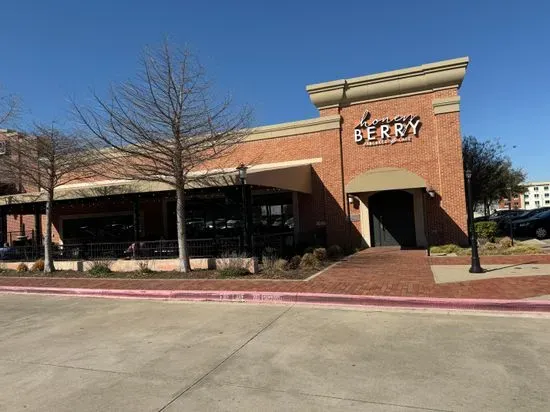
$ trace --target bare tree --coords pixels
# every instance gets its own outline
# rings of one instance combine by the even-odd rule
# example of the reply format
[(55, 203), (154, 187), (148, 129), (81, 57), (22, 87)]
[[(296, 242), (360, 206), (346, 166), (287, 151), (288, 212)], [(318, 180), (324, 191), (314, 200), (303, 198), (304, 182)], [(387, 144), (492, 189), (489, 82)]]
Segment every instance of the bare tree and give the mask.
[(53, 127), (37, 125), (32, 134), (25, 135), (17, 133), (8, 134), (8, 155), (3, 158), (0, 164), (0, 174), (13, 176), (19, 180), (19, 184), (27, 191), (40, 190), (36, 201), (45, 201), (46, 207), (46, 223), (44, 241), (44, 272), (51, 272), (55, 270), (52, 254), (52, 213), (54, 205), (54, 192), (56, 188), (87, 176), (89, 163), (94, 159), (87, 155), (86, 147), (83, 141)]
[(176, 49), (166, 42), (156, 50), (146, 49), (140, 61), (140, 69), (135, 79), (112, 87), (106, 100), (94, 94), (95, 105), (84, 109), (75, 103), (75, 110), (79, 118), (91, 133), (94, 146), (99, 154), (102, 174), (111, 177), (167, 183), (176, 190), (179, 270), (185, 272), (190, 270), (185, 231), (185, 188), (197, 181), (208, 179), (212, 174), (189, 173), (198, 169), (213, 168), (216, 161), (227, 155), (245, 136), (250, 123), (251, 113), (247, 107), (236, 109), (230, 98), (216, 99), (213, 95), (211, 84), (206, 79), (205, 72), (194, 55), (187, 50)]
[(0, 95), (0, 126), (16, 117), (19, 112), (20, 104), (19, 100), (16, 96), (9, 94), (5, 95)]

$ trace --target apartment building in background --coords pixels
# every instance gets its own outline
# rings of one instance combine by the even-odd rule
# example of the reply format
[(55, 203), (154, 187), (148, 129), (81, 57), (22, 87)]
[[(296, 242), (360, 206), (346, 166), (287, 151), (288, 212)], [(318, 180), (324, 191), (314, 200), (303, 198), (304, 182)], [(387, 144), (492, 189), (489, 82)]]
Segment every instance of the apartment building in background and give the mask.
[(550, 181), (544, 181), (540, 182), (530, 182), (526, 184), (527, 190), (521, 197), (521, 201), (524, 209), (529, 210), (535, 209), (541, 207), (550, 207)]

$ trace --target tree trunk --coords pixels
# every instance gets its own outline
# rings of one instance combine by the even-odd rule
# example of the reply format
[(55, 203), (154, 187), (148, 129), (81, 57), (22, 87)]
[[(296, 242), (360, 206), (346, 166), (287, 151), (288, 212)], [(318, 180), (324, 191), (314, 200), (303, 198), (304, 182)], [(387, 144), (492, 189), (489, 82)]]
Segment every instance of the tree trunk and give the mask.
[(187, 248), (185, 230), (185, 198), (183, 185), (177, 185), (179, 186), (176, 190), (177, 203), (176, 206), (177, 221), (178, 247), (178, 255), (179, 265), (178, 270), (182, 272), (186, 273), (191, 271), (188, 253), (187, 252)]
[(52, 257), (52, 216), (53, 196), (53, 192), (48, 192), (48, 198), (46, 204), (46, 224), (44, 242), (44, 273), (50, 273), (55, 271), (54, 263)]

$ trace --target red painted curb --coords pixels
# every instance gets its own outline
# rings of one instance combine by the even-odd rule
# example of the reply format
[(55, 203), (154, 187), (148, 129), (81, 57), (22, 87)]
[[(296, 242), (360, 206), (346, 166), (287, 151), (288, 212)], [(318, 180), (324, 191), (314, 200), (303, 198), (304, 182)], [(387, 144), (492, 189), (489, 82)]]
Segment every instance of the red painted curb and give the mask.
[(0, 293), (41, 294), (92, 297), (174, 300), (197, 301), (260, 303), (288, 303), (324, 305), (363, 306), (378, 307), (440, 309), (483, 310), (525, 312), (550, 312), (550, 301), (526, 300), (431, 298), (415, 297), (373, 296), (309, 293), (235, 291), (147, 290), (66, 288), (38, 287), (0, 286)]

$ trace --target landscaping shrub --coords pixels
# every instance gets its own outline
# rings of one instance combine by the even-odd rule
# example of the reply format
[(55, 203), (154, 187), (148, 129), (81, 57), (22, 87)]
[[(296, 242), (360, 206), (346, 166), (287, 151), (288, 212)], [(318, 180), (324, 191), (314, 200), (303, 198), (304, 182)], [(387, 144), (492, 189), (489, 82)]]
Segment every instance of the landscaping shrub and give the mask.
[(44, 271), (45, 264), (43, 259), (38, 259), (40, 260), (35, 261), (33, 265), (31, 267), (31, 271), (35, 272)]
[(542, 253), (542, 251), (540, 247), (531, 245), (525, 245), (519, 244), (502, 251), (501, 252), (502, 254), (511, 255), (519, 255), (538, 254)]
[(320, 261), (325, 261), (327, 258), (327, 250), (324, 248), (315, 248), (313, 252), (314, 256)]
[(482, 222), (474, 222), (474, 226), (478, 239), (486, 239), (489, 241), (493, 242), (495, 238), (497, 231), (497, 223), (492, 221), (486, 221)]
[[(543, 253), (542, 249), (538, 246), (518, 244), (512, 247), (508, 248), (499, 248), (497, 244), (492, 243), (488, 243), (479, 248), (479, 254), (484, 256), (491, 255), (520, 255), (539, 254)], [(471, 248), (465, 248), (460, 251), (457, 255), (471, 255)], [(488, 247), (487, 245), (493, 245)]]
[(512, 239), (509, 237), (503, 237), (498, 241), (498, 245), (502, 248), (508, 248), (512, 247)]
[(249, 270), (244, 267), (240, 267), (228, 266), (218, 270), (219, 275), (222, 277), (238, 277), (242, 276), (249, 275)]
[(332, 245), (328, 247), (327, 252), (327, 257), (332, 260), (334, 260), (338, 259), (343, 255), (343, 251), (341, 247), (338, 245)]
[(291, 258), (288, 264), (288, 268), (292, 270), (298, 269), (300, 266), (301, 260), (302, 260), (301, 256), (297, 255)]
[(500, 245), (490, 242), (486, 242), (482, 247), (483, 250), (497, 250)]
[(16, 267), (16, 271), (19, 272), (27, 272), (29, 269), (27, 265), (23, 263), (21, 263)]
[(262, 257), (262, 261), (263, 269), (266, 271), (270, 271), (274, 270), (275, 265), (277, 260), (278, 260), (276, 256), (267, 255), (263, 255)]
[(0, 262), (0, 273), (8, 271), (7, 270), (7, 269), (6, 265), (2, 262)]
[(266, 247), (262, 252), (262, 258), (267, 257), (265, 258), (276, 259), (277, 257), (277, 250), (274, 248), (270, 247)]
[(222, 277), (240, 276), (245, 275), (250, 273), (248, 269), (248, 259), (245, 254), (231, 253), (226, 253), (222, 255), (222, 257), (217, 263), (218, 274), (219, 272)]
[(447, 254), (454, 253), (458, 253), (463, 249), (459, 246), (454, 244), (449, 244), (445, 245), (437, 246), (433, 246), (429, 249), (431, 253), (442, 253)]
[(308, 248), (307, 246), (304, 250), (304, 254), (311, 253), (313, 253), (314, 249), (314, 247), (310, 246)]
[(311, 269), (316, 268), (320, 266), (320, 263), (313, 253), (306, 253), (301, 257), (300, 267), (306, 269)]
[(89, 275), (94, 276), (100, 277), (108, 275), (112, 273), (111, 267), (112, 265), (113, 264), (109, 261), (93, 261), (90, 265), (88, 272)]
[(283, 272), (287, 270), (288, 268), (288, 261), (284, 259), (278, 259), (274, 262), (273, 269), (273, 270), (279, 272)]
[(142, 261), (138, 262), (138, 272), (141, 274), (150, 274), (155, 272), (150, 268), (149, 263), (148, 261)]

